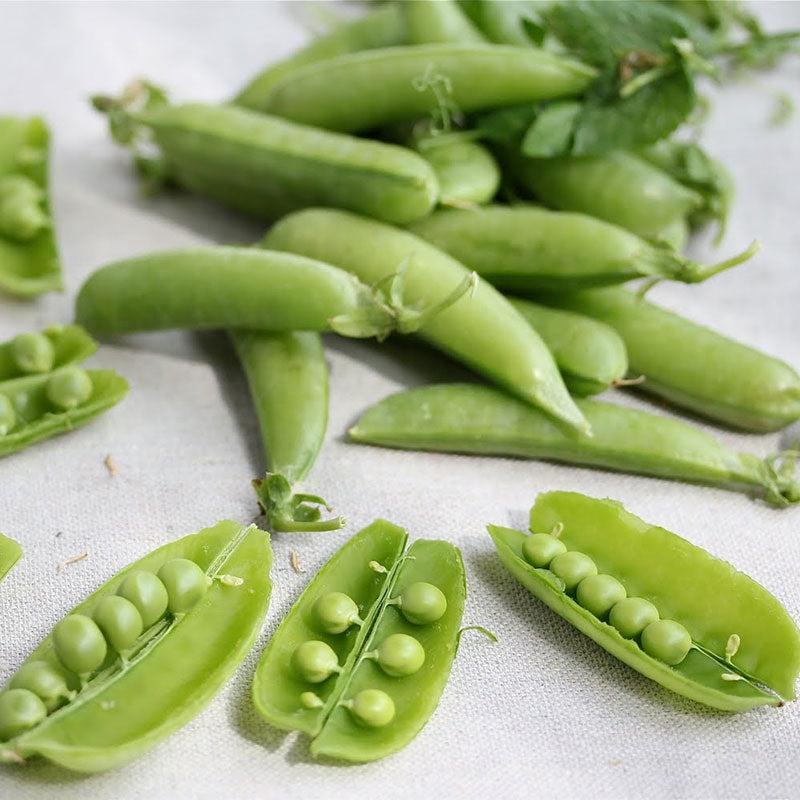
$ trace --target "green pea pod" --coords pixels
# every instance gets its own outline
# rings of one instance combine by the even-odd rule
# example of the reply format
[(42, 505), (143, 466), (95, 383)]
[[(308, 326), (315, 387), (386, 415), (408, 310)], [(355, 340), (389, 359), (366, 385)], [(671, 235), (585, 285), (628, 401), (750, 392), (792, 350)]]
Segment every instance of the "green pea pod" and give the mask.
[(503, 105), (544, 100), (580, 94), (595, 78), (595, 70), (579, 62), (529, 49), (474, 43), (470, 44), (436, 44), (386, 48), (341, 56), (303, 67), (285, 76), (272, 90), (259, 110), (305, 124), (346, 132), (366, 130), (397, 121), (459, 111), (465, 113)]
[(585, 396), (602, 392), (623, 380), (628, 370), (627, 357), (624, 342), (614, 329), (587, 316), (559, 310), (518, 298), (509, 298), (510, 302), (539, 334), (552, 353), (567, 387), (573, 395)]
[(48, 183), (48, 162), (49, 132), (44, 121), (37, 117), (26, 119), (0, 116), (0, 290), (24, 297), (62, 289), (61, 271), (51, 219)]
[(329, 508), (322, 498), (305, 494), (292, 494), (291, 486), (305, 477), (316, 459), (324, 438), (328, 417), (328, 371), (321, 339), (316, 332), (269, 333), (257, 331), (233, 331), (232, 337), (237, 354), (245, 372), (256, 409), (267, 461), (266, 479), (254, 481), (259, 500), (271, 527), (277, 531), (334, 530), (344, 525), (343, 517), (321, 521), (318, 505)]
[[(76, 319), (97, 336), (117, 336), (132, 332), (175, 328), (206, 329), (217, 328), (280, 331), (303, 330), (334, 331), (344, 336), (385, 338), (394, 329), (409, 333), (440, 310), (431, 304), (421, 311), (396, 303), (402, 276), (393, 276), (380, 287), (371, 289), (352, 275), (336, 267), (296, 255), (249, 248), (223, 246), (158, 253), (112, 263), (96, 271), (81, 287), (76, 302)], [(469, 287), (463, 285), (446, 301), (451, 302)]]
[(608, 324), (617, 331), (625, 342), (632, 374), (647, 377), (639, 388), (712, 420), (746, 430), (771, 431), (780, 429), (800, 418), (800, 376), (787, 364), (647, 301), (623, 289), (616, 288), (547, 296), (543, 302), (591, 316)]
[[(163, 616), (142, 634), (124, 660), (111, 652), (82, 688), (73, 674), (69, 677), (74, 696), (39, 724), (0, 745), (0, 760), (16, 760), (39, 754), (65, 767), (82, 772), (96, 772), (115, 768), (141, 755), (198, 714), (231, 676), (253, 644), (266, 614), (271, 588), (269, 577), (272, 557), (268, 534), (256, 528), (225, 520), (198, 533), (183, 538), (162, 547), (122, 570), (72, 611), (70, 617), (90, 618), (103, 599), (116, 594), (127, 577), (143, 573), (155, 576), (167, 562), (188, 560), (198, 566), (209, 584), (201, 600), (183, 614)], [(64, 670), (51, 633), (25, 662), (44, 661), (55, 669)]]
[[(0, 411), (0, 429), (5, 428), (5, 433), (0, 436), (0, 457), (13, 453), (41, 440), (70, 431), (94, 418), (123, 399), (129, 388), (127, 381), (112, 370), (80, 370), (79, 372), (88, 383), (88, 394), (80, 387), (74, 402), (71, 397), (64, 398), (66, 402), (62, 403), (57, 395), (53, 400), (52, 381), (60, 375), (76, 368), (66, 367), (49, 374), (29, 376), (7, 381), (0, 385), (0, 402)], [(3, 407), (12, 409), (10, 417), (3, 425)], [(68, 385), (67, 392), (72, 390)]]
[(577, 400), (577, 404), (592, 427), (593, 437), (569, 436), (537, 409), (490, 387), (476, 384), (441, 384), (402, 391), (388, 397), (366, 411), (348, 433), (355, 441), (398, 448), (544, 459), (737, 489), (759, 490), (767, 501), (779, 506), (800, 502), (800, 483), (792, 477), (792, 454), (784, 454), (784, 467), (778, 468), (774, 457), (763, 461), (752, 454), (730, 451), (705, 432), (678, 420), (594, 400)]
[(408, 30), (409, 43), (415, 45), (439, 43), (486, 43), (487, 39), (460, 8), (456, 0), (415, 0), (415, 2), (406, 2), (401, 4)]
[(390, 3), (360, 19), (342, 24), (330, 33), (320, 37), (288, 58), (270, 66), (250, 81), (239, 93), (233, 101), (237, 105), (258, 110), (263, 107), (266, 98), (271, 90), (283, 78), (302, 66), (349, 53), (407, 44), (407, 25), (401, 4)]
[[(568, 393), (550, 353), (535, 331), (488, 282), (480, 282), (467, 297), (462, 297), (419, 327), (420, 335), (435, 346), (458, 359), (574, 428), (586, 430), (587, 426)], [(378, 284), (389, 279), (403, 265), (404, 303), (433, 303), (435, 308), (470, 276), (461, 264), (407, 232), (350, 214), (325, 209), (310, 209), (284, 218), (272, 228), (263, 241), (263, 246), (324, 259), (354, 273), (369, 284)]]
[(21, 546), (14, 540), (0, 533), (0, 582), (6, 576), (23, 554)]
[(460, 0), (460, 4), (487, 38), (492, 42), (523, 47), (531, 47), (538, 46), (545, 35), (545, 30), (537, 15), (537, 0), (473, 0)]
[[(21, 377), (32, 372), (47, 372), (60, 367), (82, 362), (97, 350), (97, 343), (78, 325), (52, 325), (40, 333), (22, 335), (28, 338), (20, 346), (20, 337), (0, 343), (0, 382)], [(40, 368), (32, 368), (35, 361), (34, 355), (38, 355), (37, 350), (42, 351), (47, 355)]]
[(611, 623), (604, 622), (565, 591), (565, 583), (550, 569), (534, 567), (524, 556), (525, 534), (496, 526), (488, 526), (500, 558), (511, 574), (538, 598), (617, 658), (670, 690), (705, 705), (728, 711), (742, 711), (762, 705), (778, 706), (795, 697), (795, 683), (800, 667), (800, 632), (778, 600), (748, 576), (664, 528), (652, 526), (624, 510), (619, 502), (595, 499), (571, 492), (550, 492), (539, 496), (531, 512), (531, 531), (562, 531), (558, 537), (567, 551), (588, 555), (599, 571), (620, 581), (627, 596), (640, 598), (654, 605), (663, 622), (674, 621), (691, 635), (689, 647), (683, 658), (672, 666), (644, 649), (650, 647), (645, 630), (641, 642), (624, 636)]
[(695, 191), (684, 186), (658, 167), (628, 152), (617, 151), (598, 156), (537, 159), (505, 154), (507, 171), (519, 188), (537, 198), (546, 205), (557, 209), (584, 213), (615, 224), (645, 238), (655, 237), (672, 222), (702, 208), (704, 198)]
[(689, 221), (685, 218), (676, 218), (673, 222), (663, 228), (654, 238), (655, 241), (665, 244), (674, 251), (678, 253), (683, 253), (688, 243), (690, 232)]
[[(153, 103), (149, 109), (128, 115), (134, 128), (148, 130), (162, 154), (165, 175), (181, 186), (264, 220), (272, 220), (295, 209), (311, 205), (324, 205), (346, 208), (402, 225), (429, 213), (438, 199), (438, 186), (431, 166), (417, 154), (403, 147), (319, 130), (239, 107), (196, 104), (173, 106)], [(118, 124), (119, 107), (131, 102), (131, 98), (117, 102), (101, 98), (95, 105), (109, 112), (112, 123)], [(127, 145), (131, 134), (126, 130), (120, 141)]]
[(758, 249), (755, 244), (745, 252), (719, 264), (707, 266), (689, 260), (665, 245), (648, 242), (620, 227), (583, 214), (553, 211), (533, 206), (516, 207), (491, 206), (469, 210), (449, 209), (439, 211), (409, 226), (411, 231), (453, 256), (500, 288), (515, 292), (558, 291), (616, 284), (640, 277), (677, 280), (689, 283), (701, 282), (748, 259)]
[[(402, 529), (380, 519), (354, 536), (326, 565), (310, 583), (271, 639), (257, 668), (252, 695), (257, 709), (269, 722), (283, 728), (300, 730), (313, 736), (311, 754), (350, 761), (372, 761), (401, 749), (419, 732), (433, 712), (446, 683), (455, 655), (465, 596), (465, 576), (461, 557), (457, 549), (447, 542), (419, 540), (401, 558), (407, 537)], [(328, 667), (329, 676), (311, 684), (295, 665), (296, 654), (302, 644), (321, 643), (334, 654), (335, 662)], [(386, 663), (380, 645), (398, 634), (414, 639), (423, 656), (415, 663)], [(387, 719), (360, 719), (357, 698), (376, 692), (392, 710)], [(411, 593), (421, 586), (444, 603), (424, 620), (413, 616)], [(353, 602), (356, 612), (331, 633), (330, 614), (320, 610), (333, 596)]]

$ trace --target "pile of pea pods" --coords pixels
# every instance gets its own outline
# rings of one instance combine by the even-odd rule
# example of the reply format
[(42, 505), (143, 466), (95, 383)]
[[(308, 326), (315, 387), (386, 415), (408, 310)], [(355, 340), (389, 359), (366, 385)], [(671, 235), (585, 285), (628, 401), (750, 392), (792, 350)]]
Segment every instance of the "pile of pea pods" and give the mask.
[[(725, 427), (754, 432), (778, 431), (800, 419), (800, 376), (790, 365), (643, 299), (655, 281), (703, 282), (749, 259), (758, 245), (708, 265), (683, 254), (690, 231), (714, 222), (722, 232), (733, 189), (727, 170), (696, 146), (673, 138), (590, 156), (527, 157), (480, 134), (479, 114), (584, 97), (598, 74), (593, 66), (522, 40), (496, 15), (470, 16), (456, 0), (385, 3), (264, 71), (225, 104), (172, 104), (160, 88), (139, 79), (119, 95), (92, 98), (119, 143), (132, 148), (144, 179), (200, 194), (271, 225), (259, 242), (147, 254), (102, 266), (82, 285), (75, 303), (76, 325), (20, 335), (0, 346), (0, 456), (80, 424), (122, 399), (128, 386), (116, 373), (77, 366), (96, 349), (95, 340), (170, 328), (227, 330), (250, 388), (266, 456), (267, 473), (252, 483), (271, 532), (332, 531), (346, 525), (323, 497), (300, 490), (318, 456), (327, 429), (329, 390), (322, 332), (382, 342), (389, 335), (411, 335), (471, 369), (475, 381), (402, 390), (368, 409), (347, 433), (351, 442), (395, 448), (543, 459), (748, 491), (778, 508), (800, 503), (793, 450), (765, 458), (731, 450), (689, 422), (592, 398), (613, 386), (641, 391)], [(250, 651), (270, 605), (271, 534), (254, 526), (224, 521), (158, 549), (122, 570), (61, 620), (0, 692), (0, 762), (21, 762), (34, 754), (85, 773), (115, 768), (138, 756), (199, 713)], [(736, 712), (793, 699), (800, 666), (800, 631), (777, 600), (751, 579), (677, 535), (632, 516), (616, 502), (554, 491), (538, 496), (527, 533), (489, 525), (500, 562), (532, 593), (612, 654), (670, 690), (714, 708)], [(310, 582), (272, 636), (254, 674), (251, 702), (269, 724), (308, 734), (315, 757), (358, 762), (380, 759), (407, 745), (433, 715), (457, 653), (467, 587), (460, 551), (446, 541), (416, 539), (406, 552), (407, 532), (380, 518), (350, 538)], [(47, 196), (47, 130), (41, 120), (0, 119), (0, 289), (27, 295), (58, 288), (60, 273)], [(0, 535), (0, 580), (21, 556), (17, 543)], [(700, 157), (714, 179), (699, 183), (686, 165)]]

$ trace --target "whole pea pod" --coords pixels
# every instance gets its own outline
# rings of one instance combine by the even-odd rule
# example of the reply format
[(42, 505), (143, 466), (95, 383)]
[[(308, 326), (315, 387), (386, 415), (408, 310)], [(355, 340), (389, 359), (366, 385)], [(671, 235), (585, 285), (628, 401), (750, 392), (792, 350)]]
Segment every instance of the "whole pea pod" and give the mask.
[(625, 342), (632, 373), (646, 378), (639, 388), (712, 420), (746, 430), (771, 431), (785, 427), (800, 418), (800, 375), (787, 364), (647, 301), (623, 289), (608, 289), (543, 296), (543, 302), (582, 313), (607, 323), (617, 331)]
[(579, 94), (585, 90), (595, 77), (595, 70), (579, 62), (531, 49), (475, 43), (461, 44), (434, 44), (387, 48), (340, 56), (303, 67), (287, 75), (271, 90), (258, 110), (305, 124), (346, 132), (368, 130), (392, 122), (440, 114), (443, 106), (466, 113), (516, 103), (533, 102)]
[(403, 6), (408, 4), (389, 3), (383, 7), (357, 20), (339, 25), (332, 32), (317, 38), (308, 45), (284, 60), (270, 66), (256, 76), (238, 93), (233, 102), (237, 105), (257, 109), (263, 106), (264, 99), (275, 85), (285, 76), (300, 67), (337, 56), (359, 51), (407, 44), (407, 26)]
[(0, 582), (4, 578), (22, 556), (22, 548), (16, 541), (0, 533)]
[(486, 43), (487, 39), (462, 10), (456, 0), (415, 0), (415, 2), (406, 2), (401, 4), (408, 31), (409, 44), (416, 45), (439, 43)]
[(62, 289), (61, 270), (52, 223), (48, 183), (49, 131), (44, 121), (37, 117), (30, 118), (0, 117), (0, 290), (24, 297)]
[(322, 520), (319, 506), (329, 508), (323, 498), (305, 493), (292, 494), (292, 486), (305, 477), (315, 462), (324, 438), (328, 417), (328, 371), (320, 335), (312, 331), (297, 331), (282, 333), (270, 333), (259, 331), (233, 331), (232, 337), (237, 354), (245, 372), (257, 414), (267, 461), (267, 477), (253, 482), (270, 526), (275, 531), (324, 531), (338, 529), (344, 525), (344, 517)]
[[(264, 220), (272, 220), (290, 211), (310, 205), (324, 205), (354, 210), (400, 225), (426, 215), (438, 201), (438, 185), (432, 168), (420, 155), (400, 146), (320, 130), (238, 107), (195, 104), (172, 106), (153, 101), (145, 110), (129, 113), (125, 110), (133, 101), (130, 97), (116, 101), (103, 97), (95, 99), (95, 106), (109, 113), (116, 139), (124, 144), (136, 143), (142, 129), (148, 131), (161, 153), (156, 169), (178, 185)], [(119, 114), (126, 115), (130, 123), (119, 132)], [(146, 85), (142, 91), (153, 93)]]
[(312, 737), (311, 754), (350, 761), (372, 761), (393, 753), (408, 744), (422, 728), (435, 709), (447, 681), (456, 651), (466, 591), (464, 566), (458, 549), (444, 541), (416, 540), (403, 557), (407, 536), (401, 528), (379, 519), (348, 541), (312, 580), (275, 632), (257, 667), (253, 685), (253, 699), (258, 712), (277, 727), (303, 731)]
[[(219, 246), (151, 254), (113, 263), (94, 272), (81, 287), (76, 302), (76, 319), (97, 336), (117, 336), (132, 332), (177, 328), (204, 329), (223, 328), (279, 332), (297, 330), (333, 331), (349, 337), (385, 337), (394, 329), (409, 333), (440, 310), (432, 306), (420, 310), (395, 304), (395, 296), (402, 283), (402, 276), (392, 276), (380, 287), (371, 289), (343, 269), (297, 255), (251, 248)], [(443, 302), (451, 302), (469, 287), (469, 279)]]
[(504, 161), (508, 174), (517, 186), (546, 205), (557, 209), (584, 213), (615, 224), (645, 238), (655, 238), (666, 227), (677, 219), (684, 218), (703, 207), (704, 201), (700, 194), (680, 183), (663, 170), (632, 153), (617, 151), (598, 156), (564, 157), (537, 159), (505, 154)]
[(516, 292), (557, 291), (618, 284), (635, 278), (668, 279), (692, 283), (701, 282), (748, 259), (758, 247), (754, 245), (742, 254), (716, 265), (706, 266), (689, 260), (668, 246), (648, 242), (620, 227), (583, 214), (553, 211), (533, 206), (516, 207), (491, 206), (469, 210), (443, 209), (409, 226), (412, 232), (448, 253), (502, 289)]
[(359, 442), (406, 449), (543, 459), (742, 490), (760, 492), (766, 501), (780, 507), (800, 502), (800, 483), (794, 477), (794, 456), (790, 452), (763, 460), (752, 454), (729, 451), (709, 434), (678, 420), (595, 400), (575, 401), (592, 427), (593, 437), (568, 436), (542, 412), (500, 391), (478, 384), (443, 384), (410, 389), (391, 395), (366, 411), (348, 433), (350, 438)]
[(20, 450), (36, 442), (58, 434), (67, 433), (97, 416), (123, 399), (129, 388), (128, 383), (113, 370), (88, 370), (72, 365), (60, 368), (50, 373), (34, 374), (0, 383), (0, 457)]
[(269, 576), (272, 560), (269, 535), (255, 527), (226, 521), (168, 544), (125, 568), (64, 617), (12, 677), (0, 697), (0, 761), (19, 761), (35, 754), (82, 773), (113, 769), (141, 755), (198, 714), (231, 676), (253, 644), (266, 614), (271, 588)]
[(530, 513), (531, 535), (492, 525), (488, 527), (503, 565), (534, 595), (617, 658), (663, 686), (694, 701), (725, 711), (742, 711), (762, 705), (779, 706), (795, 697), (795, 684), (800, 668), (800, 631), (777, 599), (745, 574), (670, 531), (649, 524), (631, 514), (615, 501), (595, 499), (571, 492), (552, 492), (540, 495)]
[[(462, 297), (424, 323), (418, 330), (422, 338), (574, 428), (586, 430), (588, 426), (567, 392), (551, 354), (538, 335), (508, 301), (487, 282), (480, 282), (469, 296)], [(354, 273), (365, 282), (378, 285), (387, 280), (402, 267), (404, 293), (396, 302), (405, 304), (426, 303), (438, 307), (470, 275), (463, 265), (410, 233), (350, 214), (324, 209), (310, 209), (286, 217), (273, 226), (261, 244), (266, 247), (324, 259)]]
[(40, 332), (27, 332), (19, 334), (9, 341), (0, 342), (0, 382), (21, 377), (26, 375), (46, 373), (66, 365), (82, 362), (96, 351), (98, 345), (83, 329), (76, 325), (53, 325)]

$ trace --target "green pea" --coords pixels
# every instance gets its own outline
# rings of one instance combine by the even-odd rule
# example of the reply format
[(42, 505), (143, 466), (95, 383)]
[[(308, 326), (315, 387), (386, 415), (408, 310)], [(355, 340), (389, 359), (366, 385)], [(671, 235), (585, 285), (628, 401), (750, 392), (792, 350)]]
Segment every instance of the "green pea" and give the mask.
[(398, 633), (389, 636), (382, 641), (375, 652), (375, 657), (382, 670), (387, 674), (393, 677), (401, 677), (414, 674), (423, 666), (425, 659), (425, 650), (416, 638), (406, 634)]
[(9, 740), (40, 723), (47, 715), (47, 710), (41, 699), (30, 690), (18, 688), (8, 690), (0, 694), (0, 740)]
[(604, 620), (614, 605), (625, 599), (627, 593), (624, 586), (613, 576), (604, 574), (586, 576), (578, 585), (576, 595), (577, 602), (599, 619)]
[(46, 373), (52, 369), (55, 361), (55, 351), (52, 341), (44, 333), (34, 332), (18, 334), (10, 343), (10, 354), (17, 367), (24, 373)]
[(306, 709), (311, 710), (321, 708), (325, 705), (320, 697), (313, 692), (307, 691), (300, 694), (300, 704)]
[(48, 400), (56, 407), (67, 410), (77, 408), (89, 399), (93, 390), (93, 384), (86, 370), (76, 366), (68, 366), (54, 373), (47, 382), (46, 393)]
[(129, 599), (116, 595), (108, 595), (100, 601), (93, 614), (93, 618), (103, 633), (113, 650), (120, 653), (130, 649), (142, 633), (144, 628), (142, 617), (135, 605)]
[(643, 630), (640, 643), (647, 654), (671, 666), (679, 664), (684, 660), (692, 645), (692, 639), (687, 629), (681, 624), (673, 620), (661, 619), (651, 623)]
[(298, 645), (292, 656), (292, 667), (305, 680), (310, 683), (320, 683), (325, 681), (333, 674), (341, 671), (336, 654), (331, 647), (324, 642), (316, 640), (309, 640)]
[(42, 700), (49, 714), (73, 697), (73, 692), (69, 689), (65, 675), (60, 669), (45, 661), (33, 661), (23, 665), (20, 669), (9, 681), (9, 687), (15, 689), (25, 689), (32, 692)]
[(16, 420), (16, 413), (13, 404), (7, 395), (0, 393), (0, 436), (4, 436), (14, 427)]
[(153, 573), (141, 570), (136, 570), (127, 575), (117, 590), (116, 594), (130, 601), (137, 609), (141, 616), (144, 628), (147, 629), (163, 616), (167, 608), (169, 600), (167, 590), (159, 578)]
[(443, 616), (447, 608), (447, 600), (439, 588), (427, 582), (418, 582), (407, 587), (399, 597), (394, 601), (407, 621), (413, 624), (424, 625), (437, 621)]
[(382, 727), (391, 722), (395, 715), (395, 706), (391, 697), (383, 691), (375, 689), (367, 689), (361, 691), (351, 700), (344, 703), (359, 723), (369, 727)]
[(591, 558), (583, 553), (576, 551), (568, 551), (555, 556), (549, 567), (550, 571), (563, 580), (565, 585), (565, 591), (569, 593), (573, 592), (581, 581), (590, 576), (597, 575), (597, 567)]
[(194, 561), (178, 558), (165, 562), (158, 571), (157, 576), (163, 583), (166, 588), (169, 600), (168, 605), (169, 610), (174, 614), (186, 613), (194, 607), (204, 595), (208, 589), (209, 581), (203, 570)]
[(541, 533), (537, 533), (526, 537), (522, 545), (522, 553), (525, 559), (536, 568), (547, 568), (554, 558), (558, 555), (567, 551), (566, 545), (557, 538), (550, 534)]
[(82, 614), (71, 614), (60, 621), (55, 627), (52, 634), (55, 651), (58, 658), (67, 669), (80, 676), (93, 672), (101, 666), (107, 654), (107, 644), (100, 629), (92, 619)]
[(645, 628), (659, 619), (659, 613), (656, 607), (649, 601), (640, 597), (628, 597), (616, 603), (610, 611), (609, 622), (623, 637), (631, 639), (638, 637)]
[(44, 194), (38, 185), (24, 175), (8, 175), (0, 179), (0, 234), (17, 241), (28, 241), (36, 236), (49, 222), (47, 215), (41, 206)]
[(313, 610), (318, 625), (321, 630), (330, 634), (337, 634), (342, 633), (354, 624), (358, 625), (362, 624), (357, 604), (348, 595), (341, 592), (332, 592), (320, 596), (314, 605)]

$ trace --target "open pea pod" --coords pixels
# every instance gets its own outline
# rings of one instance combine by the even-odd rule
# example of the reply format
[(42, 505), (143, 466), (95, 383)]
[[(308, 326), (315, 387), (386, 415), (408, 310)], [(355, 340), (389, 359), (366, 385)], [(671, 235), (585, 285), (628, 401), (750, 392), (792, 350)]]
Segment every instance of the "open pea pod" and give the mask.
[[(266, 614), (271, 590), (269, 572), (273, 561), (268, 534), (255, 527), (226, 521), (161, 547), (122, 570), (71, 612), (28, 658), (0, 696), (0, 760), (15, 761), (37, 754), (76, 771), (96, 772), (120, 766), (148, 750), (199, 713), (234, 672), (251, 647)], [(140, 622), (149, 622), (128, 648), (115, 652), (115, 644), (124, 629), (119, 617), (116, 626), (109, 622), (108, 605), (134, 606)], [(3, 732), (28, 724), (37, 701), (49, 710), (34, 724), (3, 742)], [(92, 644), (100, 663), (80, 676), (74, 671), (87, 666)], [(59, 679), (65, 686), (60, 694), (51, 689)]]
[(419, 540), (402, 556), (407, 536), (401, 528), (379, 519), (353, 537), (314, 578), (275, 633), (259, 663), (253, 686), (254, 704), (263, 717), (278, 727), (303, 731), (314, 737), (311, 754), (351, 761), (368, 761), (381, 758), (403, 747), (420, 731), (434, 710), (449, 675), (456, 648), (465, 595), (464, 567), (458, 550), (447, 542)]
[(673, 533), (647, 523), (624, 510), (619, 502), (591, 498), (572, 492), (551, 492), (540, 495), (531, 511), (531, 531), (546, 532), (528, 535), (502, 527), (488, 526), (500, 559), (513, 575), (537, 597), (620, 660), (674, 692), (711, 707), (731, 711), (741, 711), (762, 705), (779, 705), (795, 697), (795, 682), (800, 671), (800, 632), (783, 607), (767, 590), (728, 564)]
[(48, 374), (32, 375), (0, 383), (0, 457), (22, 449), (40, 440), (69, 431), (97, 416), (123, 399), (129, 388), (127, 381), (112, 370), (85, 370), (72, 366), (67, 366)]
[(32, 296), (62, 288), (61, 272), (52, 223), (48, 185), (48, 159), (49, 131), (41, 118), (0, 117), (0, 290), (22, 296)]
[(53, 325), (40, 332), (23, 333), (5, 342), (0, 343), (0, 382), (33, 374), (46, 373), (63, 366), (82, 362), (97, 350), (97, 344), (84, 329), (76, 325)]
[(22, 547), (14, 540), (0, 533), (0, 581), (4, 578), (22, 556)]

